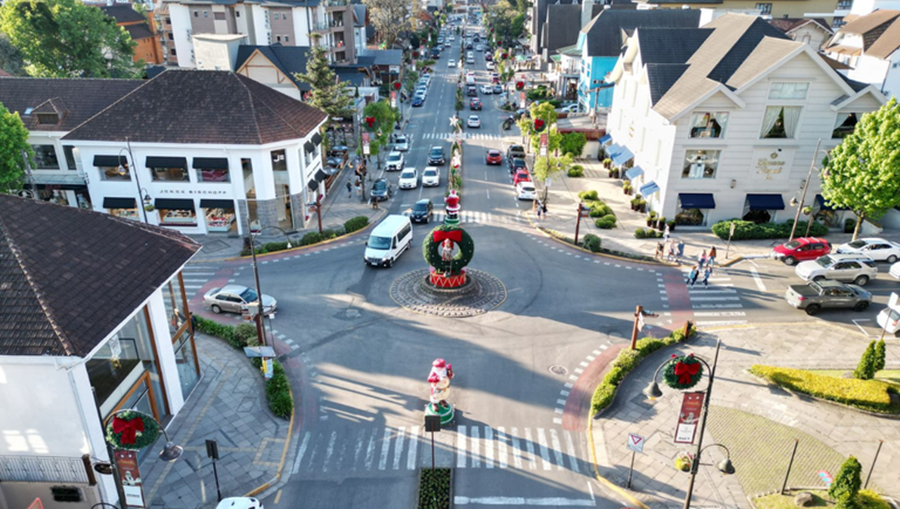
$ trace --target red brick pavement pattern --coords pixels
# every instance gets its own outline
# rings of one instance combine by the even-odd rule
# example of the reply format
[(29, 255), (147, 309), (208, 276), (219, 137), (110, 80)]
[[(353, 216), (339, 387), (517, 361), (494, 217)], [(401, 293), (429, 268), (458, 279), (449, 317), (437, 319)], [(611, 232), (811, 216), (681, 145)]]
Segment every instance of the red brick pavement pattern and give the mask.
[(611, 346), (590, 362), (575, 382), (567, 398), (563, 415), (563, 429), (571, 431), (585, 431), (586, 423), (590, 410), (590, 404), (594, 389), (601, 382), (607, 367), (616, 357), (621, 350), (629, 345), (623, 344), (619, 344)]

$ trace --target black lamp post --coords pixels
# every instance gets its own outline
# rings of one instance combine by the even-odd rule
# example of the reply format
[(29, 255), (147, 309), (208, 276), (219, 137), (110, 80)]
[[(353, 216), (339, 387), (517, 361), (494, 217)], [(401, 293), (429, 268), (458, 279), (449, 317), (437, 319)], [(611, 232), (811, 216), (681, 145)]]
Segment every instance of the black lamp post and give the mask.
[[(145, 206), (150, 202), (151, 198), (146, 190), (141, 186), (135, 160), (132, 151), (129, 139), (126, 136), (126, 147), (119, 150), (118, 158), (121, 158), (123, 150), (127, 152), (131, 162), (126, 161), (131, 172), (134, 177), (138, 190), (138, 196), (144, 203), (140, 207), (144, 223), (148, 223)], [(128, 174), (128, 171), (124, 166), (120, 164), (118, 170), (119, 175), (123, 177)]]

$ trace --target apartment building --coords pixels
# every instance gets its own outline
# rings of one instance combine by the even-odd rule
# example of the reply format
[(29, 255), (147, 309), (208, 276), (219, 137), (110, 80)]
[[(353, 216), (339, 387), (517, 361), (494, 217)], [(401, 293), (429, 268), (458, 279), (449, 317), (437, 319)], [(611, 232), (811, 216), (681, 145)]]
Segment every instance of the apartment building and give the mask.
[(888, 96), (900, 94), (900, 10), (878, 10), (869, 14), (855, 18), (839, 29), (823, 48), (826, 54), (851, 67), (845, 72), (851, 79), (871, 84)]
[(154, 26), (155, 18), (147, 16), (134, 10), (130, 4), (118, 5), (101, 6), (100, 9), (108, 16), (116, 20), (117, 25), (125, 29), (136, 44), (133, 58), (136, 63), (142, 61), (147, 64), (160, 64), (164, 62), (162, 49)]

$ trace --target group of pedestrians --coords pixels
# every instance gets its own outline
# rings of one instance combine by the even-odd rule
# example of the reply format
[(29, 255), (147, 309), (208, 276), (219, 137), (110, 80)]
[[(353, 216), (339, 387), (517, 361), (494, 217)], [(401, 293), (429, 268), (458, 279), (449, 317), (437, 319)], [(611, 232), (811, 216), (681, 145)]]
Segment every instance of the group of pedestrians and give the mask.
[(705, 288), (708, 288), (708, 281), (713, 272), (713, 269), (717, 253), (714, 246), (710, 248), (708, 255), (706, 250), (703, 250), (698, 260), (698, 263), (692, 267), (688, 275), (686, 282), (692, 289), (699, 277)]
[(658, 242), (657, 245), (655, 258), (670, 261), (680, 264), (684, 255), (685, 244), (683, 240), (677, 241), (674, 239), (665, 239), (664, 242)]

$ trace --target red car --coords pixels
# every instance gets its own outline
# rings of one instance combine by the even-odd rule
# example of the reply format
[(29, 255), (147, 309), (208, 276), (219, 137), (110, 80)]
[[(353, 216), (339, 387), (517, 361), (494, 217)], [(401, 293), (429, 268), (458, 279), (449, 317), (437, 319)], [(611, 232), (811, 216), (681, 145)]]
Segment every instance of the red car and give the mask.
[(831, 252), (831, 246), (828, 241), (822, 238), (797, 238), (792, 241), (782, 245), (774, 247), (772, 255), (773, 258), (782, 260), (787, 265), (795, 265), (798, 261), (814, 260)]
[(502, 153), (498, 150), (492, 149), (487, 151), (485, 159), (485, 163), (489, 165), (502, 165)]
[(532, 180), (526, 170), (519, 170), (516, 174), (513, 181), (514, 186), (518, 185), (521, 182), (529, 182)]

